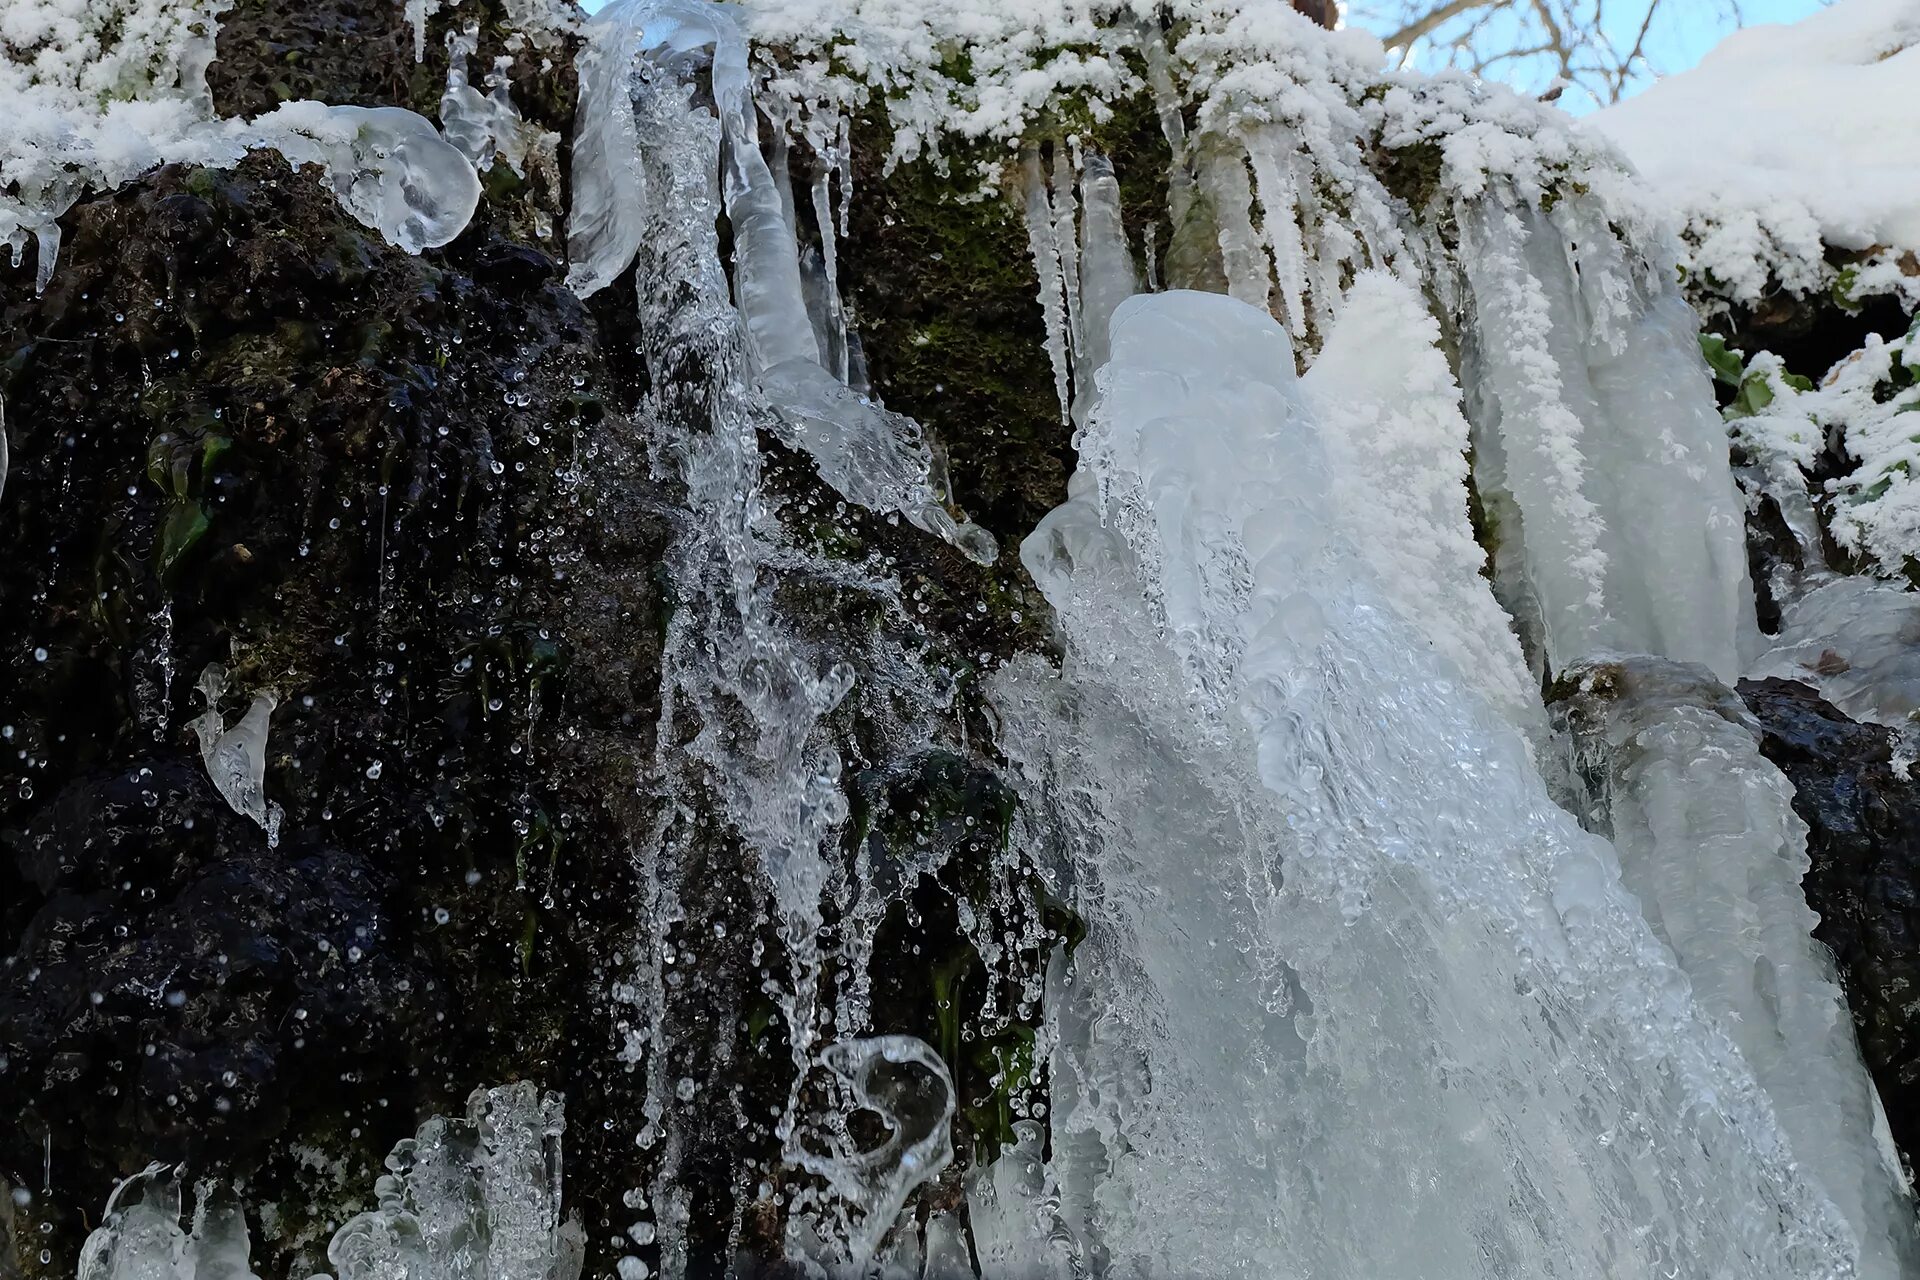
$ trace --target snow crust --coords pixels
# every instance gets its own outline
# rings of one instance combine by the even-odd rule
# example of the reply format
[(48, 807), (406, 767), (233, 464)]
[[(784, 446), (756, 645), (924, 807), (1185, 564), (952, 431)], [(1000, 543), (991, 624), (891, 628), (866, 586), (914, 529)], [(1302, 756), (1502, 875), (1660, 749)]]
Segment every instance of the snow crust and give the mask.
[(1690, 269), (1705, 276), (1711, 287), (1743, 303), (1759, 300), (1772, 279), (1796, 294), (1826, 288), (1832, 277), (1822, 247), (1887, 251), (1873, 274), (1852, 284), (1857, 293), (1895, 288), (1920, 303), (1920, 263), (1901, 268), (1900, 255), (1920, 253), (1920, 131), (1920, 9), (1909, 0), (1843, 0), (1796, 24), (1755, 26), (1733, 33), (1691, 70), (1662, 80), (1636, 96), (1587, 118), (1586, 127), (1617, 144), (1683, 224), (1690, 244)]

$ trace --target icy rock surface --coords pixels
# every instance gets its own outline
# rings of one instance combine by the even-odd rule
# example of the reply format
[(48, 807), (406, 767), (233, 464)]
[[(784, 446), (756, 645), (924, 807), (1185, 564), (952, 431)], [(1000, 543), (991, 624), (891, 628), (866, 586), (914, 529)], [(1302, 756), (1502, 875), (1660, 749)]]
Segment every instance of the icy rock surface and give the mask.
[(1793, 786), (1758, 752), (1758, 727), (1738, 697), (1699, 668), (1644, 658), (1600, 664), (1569, 673), (1578, 688), (1571, 711), (1577, 741), (1598, 786), (1594, 815), (1613, 836), (1625, 886), (1639, 901), (1657, 935), (1673, 950), (1701, 1009), (1729, 1034), (1767, 1092), (1798, 1165), (1831, 1197), (1859, 1245), (1859, 1276), (1894, 1279), (1915, 1266), (1914, 1210), (1875, 1090), (1860, 1062), (1851, 1017), (1828, 950), (1810, 936), (1818, 921), (1800, 887), (1807, 872), (1806, 827), (1793, 810)]
[(1066, 631), (1065, 672), (1010, 666), (991, 688), (1036, 828), (1089, 931), (1073, 957), (1050, 975), (1052, 1160), (1061, 1258), (1119, 1273), (1239, 1275), (1851, 1275), (1859, 1255), (1830, 1199), (1794, 1165), (1770, 1102), (1736, 1049), (1692, 1000), (1687, 979), (1623, 885), (1613, 850), (1553, 803), (1519, 734), (1433, 646), (1424, 618), (1390, 600), (1361, 550), (1372, 511), (1345, 508), (1312, 405), (1341, 395), (1332, 383), (1302, 392), (1284, 332), (1270, 316), (1219, 296), (1173, 293), (1129, 300), (1114, 317), (1112, 352), (1068, 500), (1021, 548)]
[(279, 700), (271, 690), (256, 694), (241, 719), (228, 728), (217, 706), (227, 684), (226, 669), (213, 663), (202, 672), (196, 687), (208, 708), (191, 723), (208, 775), (219, 794), (235, 812), (258, 823), (266, 831), (269, 845), (276, 845), (283, 815), (281, 807), (265, 798), (265, 755), (271, 715)]
[(1920, 595), (1890, 582), (1860, 576), (1822, 576), (1784, 610), (1781, 630), (1748, 674), (1758, 679), (1771, 676), (1809, 683), (1837, 707), (1855, 719), (1879, 723), (1911, 734), (1920, 729), (1920, 628)]

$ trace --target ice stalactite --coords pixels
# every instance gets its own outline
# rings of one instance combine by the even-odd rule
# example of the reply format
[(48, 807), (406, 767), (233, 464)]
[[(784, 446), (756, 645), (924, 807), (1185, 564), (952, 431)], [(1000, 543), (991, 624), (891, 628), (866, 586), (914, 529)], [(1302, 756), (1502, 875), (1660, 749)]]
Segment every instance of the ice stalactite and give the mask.
[(1030, 251), (1038, 281), (1038, 297), (1044, 318), (1047, 356), (1052, 369), (1063, 424), (1071, 417), (1071, 349), (1063, 267), (1048, 181), (1037, 144), (1029, 144), (1021, 154), (1022, 194)]
[(1621, 883), (1613, 851), (1554, 804), (1521, 735), (1443, 655), (1420, 610), (1391, 599), (1365, 551), (1374, 509), (1346, 507), (1315, 406), (1370, 387), (1296, 384), (1286, 334), (1270, 316), (1223, 297), (1178, 293), (1132, 299), (1114, 318), (1112, 355), (1069, 497), (1023, 546), (1021, 555), (1059, 614), (1068, 650), (1063, 674), (1009, 667), (992, 689), (1035, 825), (1090, 932), (1049, 990), (1056, 1037), (1051, 1118), (1061, 1246), (1083, 1265), (1143, 1273), (1590, 1276), (1671, 1272), (1840, 1277), (1856, 1265), (1844, 1222), (1792, 1162), (1770, 1104), (1732, 1044), (1703, 1017), (1682, 974)]
[[(1085, 370), (1096, 371), (1106, 362), (1109, 324), (1114, 311), (1127, 298), (1140, 291), (1140, 281), (1127, 240), (1118, 182), (1111, 163), (1104, 156), (1090, 155), (1084, 160), (1081, 179), (1080, 278), (1079, 290), (1085, 331), (1081, 364)], [(1084, 401), (1093, 393), (1092, 377), (1084, 376), (1078, 380), (1076, 400)]]
[(1731, 481), (1725, 436), (1693, 337), (1698, 323), (1672, 286), (1632, 269), (1612, 234), (1584, 227), (1578, 253), (1553, 219), (1536, 209), (1483, 200), (1462, 210), (1461, 264), (1471, 302), (1464, 375), (1476, 442), (1497, 456), (1498, 480), (1519, 516), (1521, 551), (1499, 561), (1519, 571), (1501, 582), (1507, 605), (1518, 617), (1538, 619), (1546, 665), (1556, 670), (1597, 652), (1639, 652), (1698, 662), (1731, 680), (1758, 643), (1745, 560), (1743, 506)]
[(426, 50), (428, 19), (440, 10), (442, 0), (405, 0), (405, 14), (412, 31), (415, 62), (424, 62)]
[(1852, 1022), (1827, 949), (1810, 936), (1817, 920), (1800, 887), (1808, 865), (1805, 824), (1794, 814), (1792, 786), (1758, 751), (1758, 730), (1739, 698), (1700, 668), (1644, 657), (1575, 668), (1568, 677), (1577, 690), (1567, 707), (1577, 749), (1593, 779), (1595, 818), (1619, 852), (1623, 886), (1639, 900), (1655, 933), (1673, 950), (1702, 1012), (1726, 1030), (1767, 1093), (1797, 1163), (1833, 1201), (1858, 1245), (1861, 1280), (1896, 1280), (1920, 1260), (1913, 1229), (1913, 1205), (1872, 1084), (1861, 1065)]
[(233, 811), (258, 823), (266, 833), (269, 846), (277, 846), (283, 814), (280, 806), (266, 799), (264, 790), (269, 719), (279, 700), (271, 690), (256, 694), (241, 719), (227, 728), (218, 705), (226, 686), (227, 671), (215, 663), (203, 671), (196, 686), (208, 709), (191, 723), (211, 782)]

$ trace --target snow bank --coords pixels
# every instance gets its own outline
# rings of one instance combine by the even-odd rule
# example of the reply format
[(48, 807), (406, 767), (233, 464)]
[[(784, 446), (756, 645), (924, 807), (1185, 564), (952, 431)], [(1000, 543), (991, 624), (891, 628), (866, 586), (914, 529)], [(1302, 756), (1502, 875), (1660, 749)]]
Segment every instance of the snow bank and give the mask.
[(1826, 287), (1831, 281), (1822, 246), (1858, 251), (1886, 250), (1852, 288), (1879, 292), (1898, 288), (1920, 301), (1920, 267), (1907, 260), (1915, 275), (1903, 274), (1898, 258), (1920, 252), (1920, 6), (1911, 0), (1846, 0), (1793, 26), (1761, 25), (1734, 33), (1690, 72), (1662, 80), (1639, 96), (1592, 116), (1586, 125), (1618, 145), (1673, 207), (1691, 245), (1693, 270), (1706, 273), (1714, 288), (1740, 302), (1757, 300), (1771, 277), (1796, 294)]

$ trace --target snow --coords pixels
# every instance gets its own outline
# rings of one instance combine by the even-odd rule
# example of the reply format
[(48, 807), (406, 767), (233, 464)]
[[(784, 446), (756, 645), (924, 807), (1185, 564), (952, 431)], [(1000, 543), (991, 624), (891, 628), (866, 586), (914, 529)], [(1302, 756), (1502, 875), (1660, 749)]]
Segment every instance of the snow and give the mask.
[[(1691, 245), (1691, 269), (1707, 276), (1710, 286), (1743, 303), (1760, 299), (1772, 278), (1796, 294), (1824, 288), (1832, 277), (1823, 260), (1823, 244), (1849, 250), (1888, 249), (1893, 254), (1920, 253), (1920, 126), (1920, 7), (1911, 0), (1845, 0), (1794, 25), (1762, 25), (1735, 32), (1691, 71), (1663, 79), (1639, 95), (1587, 118), (1586, 127), (1620, 147), (1683, 224)], [(1903, 285), (1910, 298), (1920, 301), (1920, 277)]]

